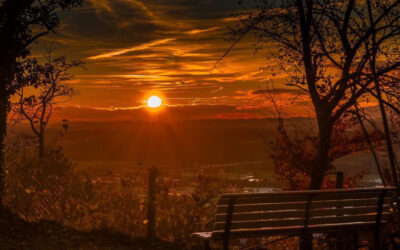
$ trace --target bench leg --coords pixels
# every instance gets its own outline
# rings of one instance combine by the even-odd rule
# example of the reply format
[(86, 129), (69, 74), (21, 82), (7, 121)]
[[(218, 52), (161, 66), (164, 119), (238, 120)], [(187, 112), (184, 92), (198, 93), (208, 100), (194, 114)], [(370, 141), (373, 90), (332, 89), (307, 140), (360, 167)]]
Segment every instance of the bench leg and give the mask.
[(312, 234), (308, 233), (307, 233), (300, 235), (300, 242), (299, 246), (300, 250), (312, 250), (313, 248), (313, 238)]
[(204, 240), (204, 249), (207, 250), (211, 250), (210, 243), (210, 241), (208, 240)]
[(227, 238), (223, 240), (223, 250), (229, 250), (229, 238)]
[(359, 249), (359, 244), (358, 240), (359, 242), (358, 234), (359, 233), (355, 232), (353, 234), (353, 249)]
[(375, 250), (379, 250), (381, 245), (380, 244), (380, 230), (378, 229), (376, 229), (374, 233), (374, 248)]

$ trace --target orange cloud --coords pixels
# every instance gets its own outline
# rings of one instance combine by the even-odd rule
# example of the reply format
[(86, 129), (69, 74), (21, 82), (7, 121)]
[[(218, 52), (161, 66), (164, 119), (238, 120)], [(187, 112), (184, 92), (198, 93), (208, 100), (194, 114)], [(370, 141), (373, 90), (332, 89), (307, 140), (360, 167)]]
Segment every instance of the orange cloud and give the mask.
[(156, 19), (156, 17), (152, 11), (145, 5), (140, 1), (136, 0), (129, 0), (133, 3), (140, 7), (146, 14), (152, 18)]
[(208, 32), (214, 31), (220, 29), (220, 27), (210, 27), (212, 28), (204, 29), (197, 29), (188, 31), (185, 33), (192, 35), (203, 33)]
[(176, 39), (168, 38), (166, 39), (162, 39), (143, 44), (129, 48), (122, 49), (115, 51), (94, 56), (87, 58), (87, 59), (91, 60), (95, 60), (108, 58), (124, 54), (135, 51), (144, 50), (152, 47), (170, 42), (175, 40)]

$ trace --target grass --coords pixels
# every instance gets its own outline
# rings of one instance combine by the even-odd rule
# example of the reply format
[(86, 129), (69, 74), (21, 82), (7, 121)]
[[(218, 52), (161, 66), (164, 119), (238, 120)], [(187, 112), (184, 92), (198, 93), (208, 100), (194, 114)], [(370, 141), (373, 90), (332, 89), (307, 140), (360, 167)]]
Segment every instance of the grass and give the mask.
[(3, 249), (139, 249), (145, 250), (156, 249), (163, 249), (167, 250), (184, 249), (181, 246), (156, 239), (151, 241), (144, 238), (135, 238), (116, 232), (111, 231), (106, 229), (87, 232), (82, 232), (63, 226), (57, 222), (49, 221), (41, 221), (33, 223), (24, 220), (7, 210), (3, 209), (0, 214), (0, 248)]

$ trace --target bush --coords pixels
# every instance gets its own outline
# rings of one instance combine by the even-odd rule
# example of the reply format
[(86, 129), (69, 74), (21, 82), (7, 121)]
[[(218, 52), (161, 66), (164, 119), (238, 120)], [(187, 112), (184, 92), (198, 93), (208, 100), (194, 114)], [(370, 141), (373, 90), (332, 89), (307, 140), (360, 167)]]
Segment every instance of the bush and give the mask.
[(6, 187), (4, 204), (16, 213), (26, 220), (33, 221), (41, 219), (48, 219), (66, 222), (81, 215), (79, 210), (74, 209), (74, 206), (79, 206), (89, 201), (93, 196), (93, 189), (91, 183), (90, 177), (84, 173), (75, 172), (75, 164), (64, 156), (61, 149), (57, 148), (50, 151), (44, 159), (38, 159), (34, 151), (29, 148), (26, 148), (7, 155), (6, 176)]

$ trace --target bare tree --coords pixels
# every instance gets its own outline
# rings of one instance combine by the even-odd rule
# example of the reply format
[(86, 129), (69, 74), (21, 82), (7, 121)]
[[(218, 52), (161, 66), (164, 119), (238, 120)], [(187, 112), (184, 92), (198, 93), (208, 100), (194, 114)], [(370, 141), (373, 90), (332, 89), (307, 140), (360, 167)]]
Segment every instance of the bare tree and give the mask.
[(80, 6), (83, 2), (80, 0), (2, 0), (0, 3), (0, 36), (1, 40), (0, 53), (0, 201), (4, 191), (4, 157), (5, 141), (7, 130), (7, 116), (10, 109), (10, 98), (15, 92), (17, 88), (14, 84), (15, 75), (22, 69), (21, 61), (30, 55), (30, 46), (40, 38), (50, 33), (54, 32), (60, 23), (59, 16), (60, 11), (69, 9)]
[[(382, 78), (376, 73), (379, 69), (378, 63), (378, 57), (380, 57), (387, 61), (393, 60), (392, 58), (393, 54), (388, 55), (386, 52), (381, 50), (379, 46), (379, 43), (382, 38), (378, 40), (376, 32), (373, 32), (370, 41), (366, 41), (365, 47), (371, 47), (372, 52), (369, 59), (370, 69), (372, 73), (375, 89), (376, 97), (378, 101), (381, 114), (382, 121), (385, 137), (388, 156), (389, 161), (392, 174), (392, 179), (394, 184), (399, 188), (398, 172), (396, 164), (396, 158), (393, 147), (389, 124), (386, 112), (386, 108), (383, 99), (382, 89), (381, 82), (387, 82), (394, 83), (393, 87), (398, 89), (398, 80), (391, 78)], [(375, 29), (379, 28), (373, 25), (376, 21), (377, 16), (373, 9), (377, 6), (373, 6), (370, 0), (367, 1), (368, 18), (370, 25)], [(398, 55), (394, 57), (398, 60)]]
[[(37, 63), (28, 63), (34, 65), (25, 77), (18, 79), (21, 82), (25, 82), (22, 86), (16, 93), (18, 97), (18, 102), (14, 106), (14, 111), (21, 115), (23, 119), (27, 120), (34, 135), (38, 139), (39, 157), (41, 160), (45, 155), (45, 132), (53, 111), (54, 106), (62, 102), (68, 101), (77, 92), (65, 82), (72, 79), (72, 75), (67, 72), (72, 68), (83, 65), (81, 61), (67, 61), (65, 57), (60, 57), (52, 59), (51, 54), (51, 50), (49, 50), (47, 56), (47, 62), (42, 65)], [(35, 82), (27, 83), (33, 79), (30, 78), (34, 75)]]
[[(400, 37), (400, 0), (370, 0), (364, 1), (348, 0), (344, 1), (328, 0), (287, 0), (281, 1), (255, 0), (257, 6), (247, 17), (240, 20), (237, 27), (233, 31), (235, 42), (249, 33), (255, 34), (260, 46), (266, 43), (276, 45), (277, 53), (272, 52), (284, 67), (291, 67), (287, 72), (290, 80), (288, 86), (297, 87), (308, 94), (314, 107), (319, 130), (317, 152), (312, 162), (310, 189), (320, 189), (324, 174), (329, 169), (331, 141), (334, 125), (347, 111), (353, 108), (359, 98), (371, 93), (376, 93), (376, 83), (378, 78), (380, 82), (390, 82), (392, 88), (399, 88), (399, 78), (394, 74), (400, 66), (396, 42)], [(397, 172), (392, 168), (395, 183), (398, 184)], [(374, 66), (370, 63), (374, 60), (378, 63)], [(372, 15), (373, 19), (368, 18)]]
[(365, 142), (367, 143), (370, 151), (373, 157), (373, 159), (383, 185), (387, 187), (387, 182), (383, 173), (382, 167), (379, 161), (378, 156), (376, 152), (376, 150), (372, 142), (371, 137), (367, 128), (364, 123), (365, 119), (366, 121), (365, 115), (364, 117), (362, 116), (357, 102), (356, 102), (354, 106), (354, 113), (356, 117), (361, 128), (365, 138)]

